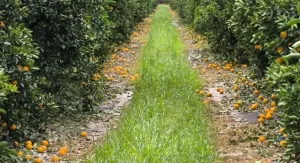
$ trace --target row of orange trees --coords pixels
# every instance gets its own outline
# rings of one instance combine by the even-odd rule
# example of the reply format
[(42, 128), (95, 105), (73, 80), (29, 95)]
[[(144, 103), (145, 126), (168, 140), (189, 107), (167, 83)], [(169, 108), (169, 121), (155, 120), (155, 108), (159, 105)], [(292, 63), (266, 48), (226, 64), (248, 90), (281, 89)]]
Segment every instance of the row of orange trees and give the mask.
[(279, 99), (279, 119), (278, 124), (284, 129), (287, 134), (287, 145), (284, 159), (289, 160), (300, 161), (300, 97), (300, 65), (299, 61), (300, 43), (299, 44), (300, 36), (299, 24), (300, 5), (296, 2), (292, 0), (196, 0), (171, 0), (170, 3), (173, 9), (175, 9), (184, 22), (191, 25), (195, 31), (206, 37), (209, 43), (210, 48), (214, 57), (223, 60), (228, 60), (240, 63), (245, 63), (249, 64), (253, 71), (251, 77), (259, 78), (265, 76), (268, 78), (268, 82), (269, 90), (275, 90)]
[[(155, 0), (78, 0), (57, 0), (39, 1), (5, 0), (0, 2), (0, 118), (1, 127), (0, 130), (0, 140), (5, 140), (13, 142), (21, 141), (32, 133), (37, 130), (42, 131), (45, 124), (52, 118), (62, 114), (71, 114), (75, 111), (87, 111), (92, 110), (101, 99), (103, 95), (103, 86), (99, 77), (102, 64), (114, 46), (122, 42), (127, 40), (130, 34), (134, 29), (136, 24), (151, 12), (157, 4)], [(8, 155), (0, 153), (0, 162), (7, 162)], [(0, 152), (4, 151), (1, 143), (0, 141)]]

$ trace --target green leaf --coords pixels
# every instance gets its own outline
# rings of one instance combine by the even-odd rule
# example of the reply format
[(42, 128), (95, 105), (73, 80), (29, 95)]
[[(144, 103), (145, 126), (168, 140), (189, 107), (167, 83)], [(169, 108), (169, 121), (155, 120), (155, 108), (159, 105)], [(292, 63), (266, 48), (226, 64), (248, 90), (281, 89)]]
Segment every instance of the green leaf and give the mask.
[(294, 19), (290, 20), (287, 24), (289, 26), (299, 23), (300, 23), (300, 19)]
[(298, 15), (300, 15), (300, 2), (298, 3), (296, 8), (297, 8)]
[(0, 114), (6, 114), (6, 111), (4, 109), (0, 108)]
[(298, 41), (291, 46), (295, 49), (297, 49), (299, 46), (300, 48), (300, 41)]

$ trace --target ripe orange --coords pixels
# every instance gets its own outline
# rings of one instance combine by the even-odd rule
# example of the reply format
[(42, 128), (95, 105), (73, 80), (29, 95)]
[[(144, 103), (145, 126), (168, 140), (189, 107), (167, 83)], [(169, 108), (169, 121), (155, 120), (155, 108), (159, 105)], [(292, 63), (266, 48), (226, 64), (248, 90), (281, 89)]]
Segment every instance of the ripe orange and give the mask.
[(235, 84), (233, 89), (235, 92), (238, 91), (239, 87), (236, 85)]
[(256, 89), (253, 93), (257, 95), (258, 93), (259, 95), (259, 91), (257, 90)]
[(53, 155), (51, 159), (52, 162), (58, 162), (59, 161), (59, 157), (55, 155)]
[(62, 156), (64, 156), (66, 154), (66, 150), (60, 149), (58, 153)]
[(24, 71), (28, 72), (29, 71), (29, 67), (28, 66), (24, 66), (23, 68), (23, 72)]
[(36, 163), (41, 163), (41, 162), (40, 158), (37, 157), (33, 159), (33, 162)]
[(14, 80), (12, 81), (11, 82), (12, 85), (17, 85), (17, 80)]
[(251, 88), (252, 87), (255, 86), (255, 83), (250, 83)]
[(251, 110), (254, 110), (258, 108), (258, 103), (254, 103), (256, 104), (252, 104), (250, 107)]
[(276, 106), (276, 102), (272, 101), (274, 102), (271, 102), (271, 107), (275, 107)]
[(279, 64), (283, 64), (284, 61), (283, 61), (282, 57), (280, 57), (276, 59), (275, 62), (277, 62)]
[(285, 129), (284, 128), (280, 128), (279, 132), (282, 133), (283, 133)]
[(10, 126), (10, 130), (14, 131), (14, 130), (18, 129), (17, 128), (15, 124), (13, 124)]
[(31, 156), (30, 155), (26, 155), (25, 158), (26, 160), (30, 160), (31, 158)]
[(32, 142), (29, 140), (25, 142), (25, 145), (29, 144), (32, 145)]
[(283, 48), (282, 47), (278, 47), (276, 50), (276, 52), (280, 54), (281, 52), (282, 54)]
[(2, 122), (1, 125), (2, 128), (6, 128), (7, 127), (7, 123), (6, 122)]
[(17, 157), (21, 157), (23, 154), (20, 150), (17, 155), (19, 156)]
[(43, 153), (44, 151), (43, 147), (38, 147), (37, 151), (39, 152), (37, 153)]
[(267, 113), (265, 118), (267, 119), (271, 119), (272, 118), (272, 114), (271, 113)]
[(204, 91), (200, 91), (199, 93), (200, 95), (204, 95), (206, 93)]
[(218, 93), (221, 89), (222, 88), (216, 88), (216, 90)]
[(83, 131), (83, 133), (82, 131), (80, 135), (83, 137), (87, 137), (87, 133)]
[(265, 114), (260, 114), (260, 116), (259, 117), (264, 119), (266, 117)]
[(41, 144), (44, 146), (48, 146), (49, 144), (47, 140), (43, 140)]
[(265, 137), (264, 136), (260, 136), (258, 139), (259, 143), (260, 141), (261, 143), (265, 141)]
[(272, 107), (270, 110), (270, 111), (275, 112), (276, 111), (276, 107)]
[(259, 100), (263, 100), (263, 96), (261, 95), (259, 95), (258, 98)]
[(286, 138), (287, 136), (287, 134), (284, 134), (283, 137)]
[(32, 150), (33, 147), (32, 144), (27, 144), (25, 145), (26, 149), (31, 150)]
[(276, 99), (276, 95), (274, 94), (272, 94), (271, 97), (272, 100), (275, 100)]
[(280, 38), (282, 39), (286, 39), (288, 35), (286, 31), (282, 31), (281, 33), (280, 31)]
[(205, 95), (208, 97), (212, 97), (212, 93), (209, 92)]
[(235, 109), (238, 109), (239, 108), (239, 104), (236, 103), (233, 105)]
[(219, 93), (222, 94), (224, 93), (224, 90), (222, 89), (220, 89)]
[(44, 149), (42, 150), (45, 151), (47, 150), (47, 147), (43, 145), (40, 147)]
[(280, 141), (280, 146), (282, 146), (282, 147), (286, 146), (286, 142), (287, 143), (285, 140), (281, 140), (283, 141)]
[(258, 123), (261, 123), (265, 120), (263, 118), (259, 118), (258, 121)]
[(264, 104), (266, 104), (270, 101), (269, 100), (265, 98), (263, 101)]

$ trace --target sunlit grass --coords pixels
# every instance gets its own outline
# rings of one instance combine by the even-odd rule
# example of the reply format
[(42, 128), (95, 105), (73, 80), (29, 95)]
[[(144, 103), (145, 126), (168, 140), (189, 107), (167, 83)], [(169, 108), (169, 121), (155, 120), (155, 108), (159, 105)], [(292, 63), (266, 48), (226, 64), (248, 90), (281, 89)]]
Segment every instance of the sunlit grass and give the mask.
[(117, 129), (108, 135), (105, 142), (95, 150), (95, 154), (89, 162), (126, 162), (130, 163), (135, 162), (158, 162), (162, 163), (169, 162), (187, 163), (196, 162), (202, 162), (213, 163), (215, 160), (215, 152), (212, 147), (206, 115), (204, 110), (205, 108), (195, 90), (200, 88), (197, 74), (187, 61), (184, 55), (184, 45), (175, 26), (172, 25), (172, 19), (169, 11), (169, 7), (165, 5), (160, 5), (152, 19), (151, 27), (147, 42), (142, 52), (139, 68), (140, 77), (136, 83), (136, 89), (131, 104), (126, 110)]

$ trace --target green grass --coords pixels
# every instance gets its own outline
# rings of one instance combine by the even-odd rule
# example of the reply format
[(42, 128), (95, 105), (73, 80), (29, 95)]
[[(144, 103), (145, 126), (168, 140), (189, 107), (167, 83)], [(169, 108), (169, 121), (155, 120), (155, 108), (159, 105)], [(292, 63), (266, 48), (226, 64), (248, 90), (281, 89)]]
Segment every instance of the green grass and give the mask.
[(195, 90), (200, 88), (198, 76), (186, 59), (184, 52), (184, 45), (180, 37), (176, 28), (172, 24), (172, 19), (169, 11), (169, 7), (165, 5), (160, 5), (153, 17), (147, 42), (143, 50), (140, 58), (139, 69), (140, 77), (136, 84), (136, 89), (131, 104), (126, 110), (118, 128), (108, 135), (103, 145), (99, 146), (95, 151), (94, 157), (87, 162), (121, 162), (132, 163), (136, 162), (140, 163), (144, 162), (151, 163), (163, 163), (167, 162), (190, 163), (194, 162), (213, 163), (215, 160), (215, 152), (212, 146), (208, 125), (207, 115), (205, 113), (205, 108)]

